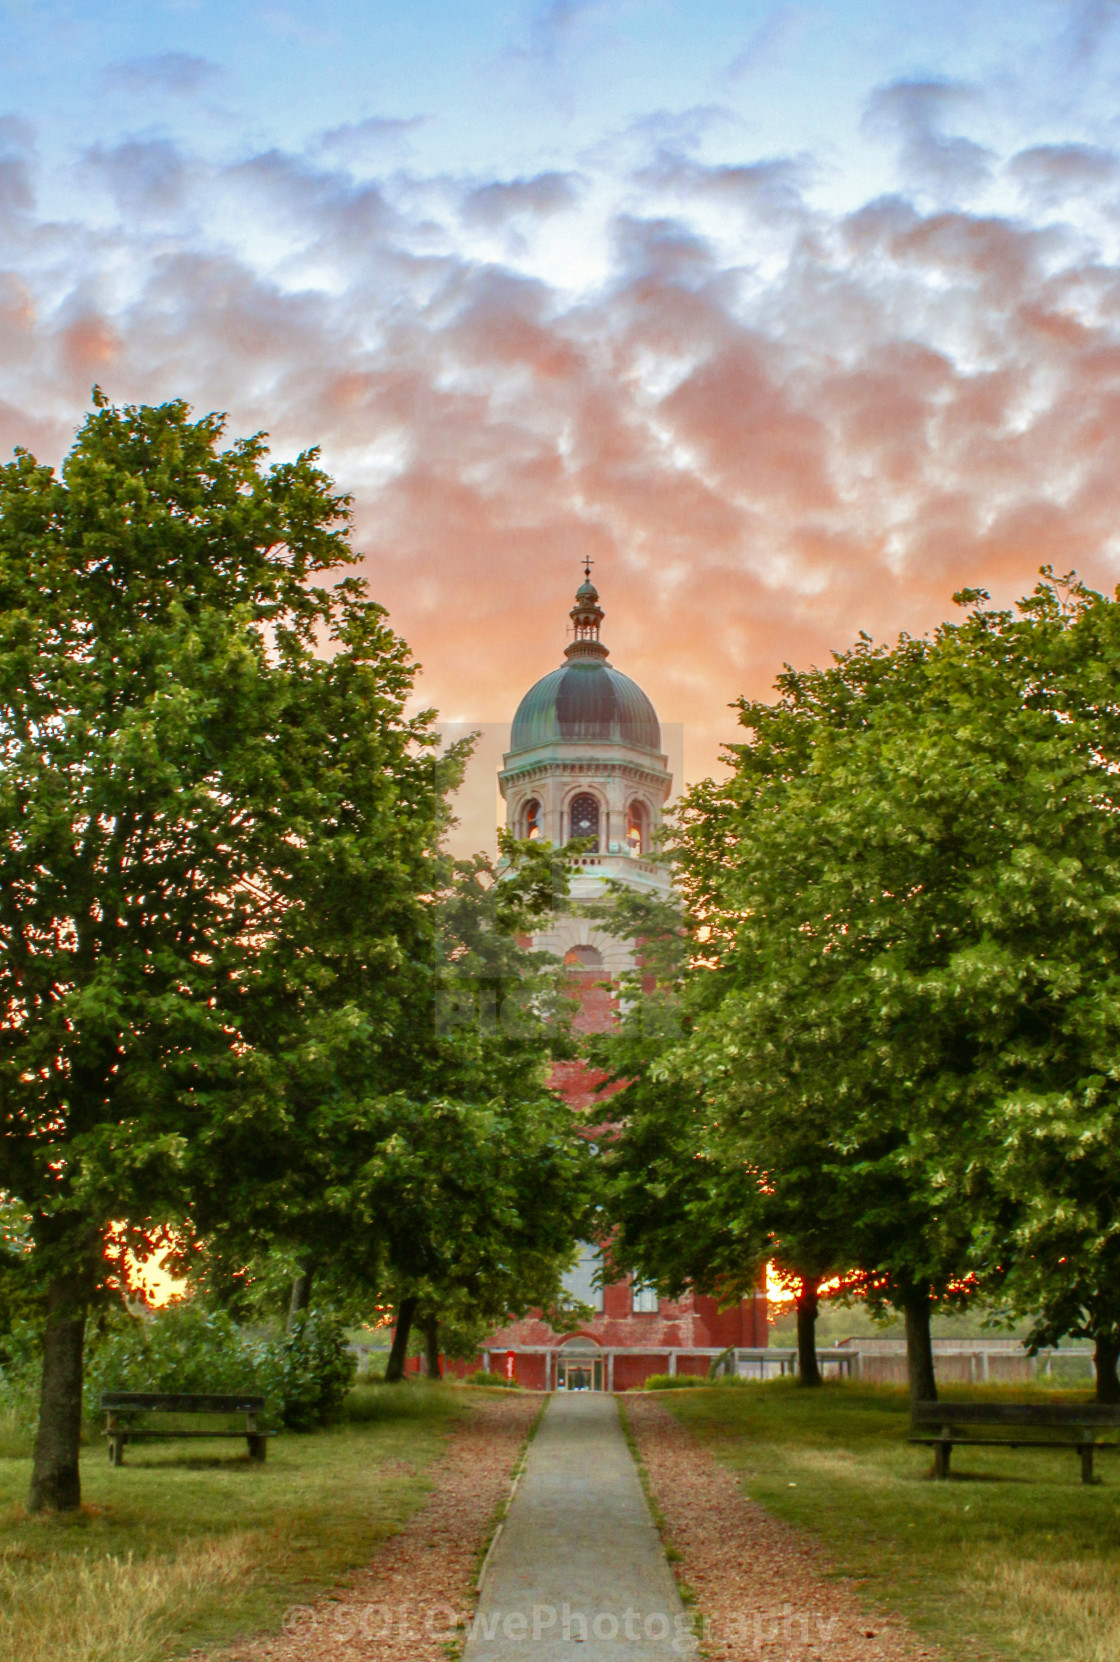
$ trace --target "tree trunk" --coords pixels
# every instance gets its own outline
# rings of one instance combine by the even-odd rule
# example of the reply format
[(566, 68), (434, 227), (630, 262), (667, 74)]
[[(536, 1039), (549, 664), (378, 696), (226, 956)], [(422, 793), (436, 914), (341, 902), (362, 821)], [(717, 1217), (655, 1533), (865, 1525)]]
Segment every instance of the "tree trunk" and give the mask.
[(440, 1375), (439, 1348), (439, 1318), (433, 1315), (425, 1319), (423, 1326), (425, 1345), (426, 1373), (429, 1378), (438, 1379)]
[(1120, 1379), (1117, 1372), (1117, 1365), (1120, 1358), (1120, 1341), (1114, 1329), (1107, 1332), (1099, 1331), (1095, 1337), (1096, 1392), (1096, 1402), (1104, 1404), (1115, 1405), (1120, 1404)]
[(82, 1403), (84, 1335), (88, 1286), (84, 1276), (66, 1275), (52, 1281), (48, 1290), (39, 1419), (27, 1508), (29, 1512), (78, 1510), (81, 1504), (79, 1461)]
[(816, 1347), (816, 1325), (819, 1303), (819, 1284), (815, 1276), (803, 1276), (796, 1300), (798, 1359), (798, 1373), (799, 1383), (804, 1386), (819, 1386), (823, 1382), (818, 1363)]
[(920, 1401), (938, 1401), (934, 1369), (930, 1323), (930, 1299), (928, 1287), (924, 1286), (910, 1290), (904, 1301), (909, 1391), (912, 1409)]
[(298, 1271), (292, 1282), (288, 1322), (289, 1331), (296, 1315), (309, 1308), (314, 1271), (310, 1264), (304, 1264)]
[(410, 1335), (418, 1301), (415, 1296), (410, 1295), (401, 1299), (398, 1310), (398, 1316), (385, 1375), (386, 1382), (395, 1383), (403, 1379)]

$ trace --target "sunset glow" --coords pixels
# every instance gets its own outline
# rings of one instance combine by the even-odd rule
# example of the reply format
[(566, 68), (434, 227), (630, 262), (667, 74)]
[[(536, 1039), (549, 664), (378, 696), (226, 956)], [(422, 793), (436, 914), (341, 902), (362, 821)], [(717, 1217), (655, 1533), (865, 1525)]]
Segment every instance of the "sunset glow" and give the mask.
[[(793, 1310), (800, 1284), (800, 1278), (785, 1275), (771, 1262), (766, 1265), (766, 1292), (771, 1321), (780, 1320)], [(819, 1296), (822, 1300), (843, 1289), (843, 1280), (839, 1276), (822, 1281), (819, 1288)]]
[[(3, 148), (5, 268), (0, 284), (0, 442), (59, 460), (98, 380), (112, 399), (186, 398), (230, 413), (233, 432), (266, 428), (281, 455), (315, 443), (355, 500), (355, 539), (374, 590), (425, 666), (420, 697), (467, 725), (507, 721), (517, 695), (559, 651), (579, 559), (595, 558), (612, 658), (646, 688), (665, 723), (684, 723), (687, 773), (705, 772), (734, 730), (732, 699), (766, 692), (782, 662), (820, 662), (859, 631), (922, 630), (946, 615), (954, 588), (980, 582), (1003, 601), (1026, 590), (1043, 560), (1111, 586), (1117, 571), (1116, 285), (1120, 275), (1113, 81), (1120, 57), (1117, 7), (1027, 0), (1017, 8), (830, 0), (814, 8), (659, 0), (582, 0), (463, 8), (432, 0), (405, 9), (300, 0), (259, 12), (202, 1), (74, 14), (61, 32), (49, 6), (10, 10)], [(492, 757), (463, 838), (493, 838)]]

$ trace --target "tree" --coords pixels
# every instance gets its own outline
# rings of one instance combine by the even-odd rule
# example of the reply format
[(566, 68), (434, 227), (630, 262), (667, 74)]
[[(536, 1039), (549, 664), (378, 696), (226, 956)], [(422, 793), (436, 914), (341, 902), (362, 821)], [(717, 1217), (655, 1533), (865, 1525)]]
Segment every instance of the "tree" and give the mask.
[(609, 902), (598, 912), (599, 927), (639, 940), (639, 966), (623, 990), (623, 1014), (617, 1032), (593, 1040), (596, 1058), (624, 1088), (610, 1106), (619, 1123), (604, 1152), (605, 1208), (611, 1224), (610, 1259), (616, 1270), (630, 1270), (675, 1297), (691, 1289), (729, 1303), (753, 1292), (768, 1261), (797, 1279), (799, 1382), (809, 1386), (821, 1383), (814, 1334), (820, 1284), (846, 1266), (848, 1221), (839, 1184), (822, 1180), (832, 1157), (815, 1118), (781, 1113), (728, 1127), (709, 1090), (698, 1032), (707, 1006), (721, 999), (709, 959), (710, 927), (693, 915), (690, 927), (678, 904), (619, 894), (617, 909)]
[(559, 965), (520, 943), (541, 916), (566, 902), (568, 858), (545, 844), (503, 838), (501, 867), (481, 856), (463, 862), (434, 857), (423, 905), (423, 941), (393, 977), (394, 1017), (377, 1020), (379, 986), (363, 982), (361, 955), (340, 974), (350, 1001), (332, 1025), (320, 1021), (307, 1041), (293, 1027), (281, 1096), (295, 1109), (275, 1128), (265, 1155), (243, 1147), (238, 1127), (227, 1128), (221, 1153), (223, 1167), (247, 1174), (235, 1208), (209, 1225), (209, 1256), (215, 1275), (278, 1248), (315, 1273), (319, 1293), (352, 1307), (392, 1304), (398, 1313), (386, 1377), (402, 1378), (414, 1321), (431, 1331), (446, 1306), (453, 1320), (464, 1307), (492, 1325), (514, 1312), (554, 1302), (587, 1206), (588, 1150), (568, 1109), (546, 1086), (552, 1053), (566, 1043)]
[[(402, 1377), (411, 1324), (418, 1318), (426, 1334), (429, 1360), (436, 1353), (436, 1331), (444, 1310), (453, 1324), (465, 1307), (474, 1322), (492, 1326), (534, 1307), (553, 1308), (589, 1205), (589, 1149), (571, 1112), (546, 1083), (554, 1056), (570, 1047), (568, 998), (559, 964), (523, 944), (542, 919), (567, 905), (569, 857), (544, 842), (521, 841), (502, 833), (498, 866), (484, 856), (450, 863), (435, 915), (436, 1008), (420, 1010), (408, 1059), (409, 1100), (436, 1106), (441, 1127), (454, 1109), (454, 1143), (406, 1139), (410, 1160), (423, 1162), (424, 1177), (389, 1175), (383, 1207), (369, 1207), (364, 1196), (347, 1213), (397, 1221), (383, 1237), (382, 1283), (396, 1290), (398, 1317), (386, 1378)], [(358, 1273), (351, 1227), (340, 1245), (352, 1276)]]
[[(710, 1012), (699, 1022), (695, 1053), (711, 1099), (746, 1148), (773, 1145), (775, 1172), (783, 1152), (771, 1129), (816, 1122), (821, 1184), (844, 1183), (846, 1254), (876, 1294), (906, 1311), (913, 1393), (933, 1394), (928, 1317), (931, 1297), (961, 1301), (981, 1287), (1041, 1301), (1067, 1328), (1074, 1306), (1099, 1337), (1107, 1394), (1115, 1308), (1107, 1176), (1094, 1158), (1115, 1126), (1117, 915), (1117, 604), (1048, 576), (1016, 614), (985, 609), (981, 591), (961, 595), (971, 615), (922, 642), (902, 638), (891, 651), (863, 642), (828, 669), (782, 676), (776, 705), (743, 704), (753, 742), (735, 748), (732, 780), (693, 793), (679, 850), (691, 903), (710, 925)], [(1063, 1172), (1061, 1142), (1076, 1159)]]
[(369, 980), (382, 988), (374, 1019), (391, 1020), (394, 976), (423, 932), (421, 904), (440, 792), (429, 762), (430, 718), (404, 718), (412, 673), (406, 650), (354, 578), (319, 587), (314, 579), (353, 561), (346, 537), (348, 505), (308, 454), (267, 468), (261, 436), (222, 446), (222, 418), (191, 421), (183, 403), (115, 410), (99, 396), (59, 476), (24, 452), (0, 472), (0, 1117), (0, 1184), (26, 1210), (45, 1311), (42, 1400), (29, 1507), (76, 1507), (85, 1313), (104, 1279), (103, 1242), (112, 1221), (142, 1240), (162, 1222), (195, 1220), (204, 1228), (237, 1207), (250, 1165), (294, 1112), (285, 1081), (284, 1044), (338, 1044), (351, 1018), (331, 971), (330, 932), (360, 912)]

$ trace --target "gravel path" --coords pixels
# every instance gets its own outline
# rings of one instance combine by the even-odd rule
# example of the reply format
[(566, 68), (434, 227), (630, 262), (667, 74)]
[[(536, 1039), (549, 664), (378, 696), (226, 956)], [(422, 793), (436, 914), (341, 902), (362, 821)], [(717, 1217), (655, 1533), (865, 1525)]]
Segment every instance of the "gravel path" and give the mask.
[(761, 1659), (838, 1662), (916, 1662), (920, 1659), (943, 1659), (943, 1653), (919, 1638), (899, 1620), (867, 1612), (849, 1583), (832, 1578), (825, 1553), (804, 1533), (774, 1518), (745, 1495), (734, 1472), (715, 1459), (656, 1398), (627, 1395), (623, 1405), (673, 1548), (681, 1555), (680, 1576), (693, 1593), (706, 1624), (705, 1654), (714, 1662), (757, 1662)]
[(213, 1662), (447, 1662), (446, 1642), (459, 1636), (456, 1625), (473, 1611), (476, 1556), (501, 1501), (508, 1495), (512, 1466), (543, 1399), (536, 1395), (496, 1392), (473, 1403), (471, 1413), (452, 1433), (445, 1459), (435, 1470), (436, 1487), (402, 1530), (384, 1543), (370, 1565), (349, 1577), (346, 1584), (308, 1604), (290, 1608), (281, 1634), (243, 1643), (214, 1656)]

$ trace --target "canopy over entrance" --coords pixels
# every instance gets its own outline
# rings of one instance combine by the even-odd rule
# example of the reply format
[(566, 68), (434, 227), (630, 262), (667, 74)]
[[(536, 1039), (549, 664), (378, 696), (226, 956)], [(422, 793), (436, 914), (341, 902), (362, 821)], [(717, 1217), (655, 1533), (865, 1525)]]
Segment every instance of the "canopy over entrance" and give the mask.
[(557, 1390), (590, 1390), (601, 1391), (604, 1385), (602, 1351), (596, 1341), (584, 1335), (576, 1335), (562, 1342), (557, 1355)]

